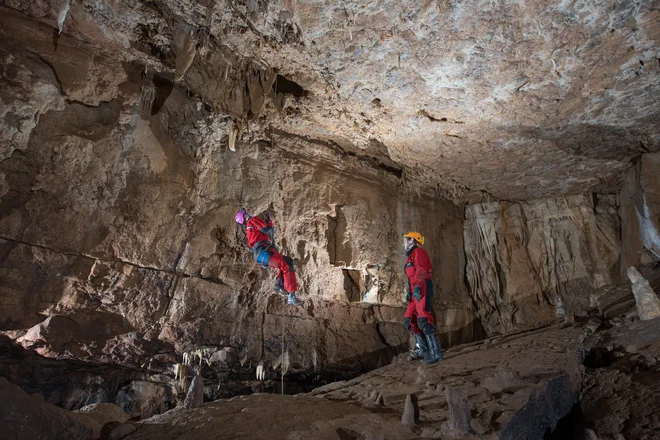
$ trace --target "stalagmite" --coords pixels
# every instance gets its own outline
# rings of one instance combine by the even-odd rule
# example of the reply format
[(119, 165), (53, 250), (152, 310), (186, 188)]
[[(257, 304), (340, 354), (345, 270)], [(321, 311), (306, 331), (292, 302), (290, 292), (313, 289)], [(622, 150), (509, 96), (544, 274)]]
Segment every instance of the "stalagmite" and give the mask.
[(632, 290), (635, 297), (639, 317), (643, 320), (648, 320), (660, 317), (660, 300), (647, 281), (636, 268), (632, 266), (628, 268), (627, 274), (632, 284)]
[(414, 426), (419, 418), (419, 409), (416, 396), (414, 394), (410, 394), (406, 396), (402, 418), (402, 424), (408, 426)]
[(200, 407), (203, 403), (204, 391), (204, 384), (203, 379), (201, 375), (198, 371), (193, 379), (190, 387), (186, 396), (184, 403), (184, 408), (188, 409)]
[(449, 409), (450, 415), (449, 420), (443, 425), (441, 430), (443, 434), (448, 437), (461, 437), (472, 431), (471, 424), (471, 419), (470, 406), (468, 401), (461, 392), (449, 386), (445, 387), (445, 395)]

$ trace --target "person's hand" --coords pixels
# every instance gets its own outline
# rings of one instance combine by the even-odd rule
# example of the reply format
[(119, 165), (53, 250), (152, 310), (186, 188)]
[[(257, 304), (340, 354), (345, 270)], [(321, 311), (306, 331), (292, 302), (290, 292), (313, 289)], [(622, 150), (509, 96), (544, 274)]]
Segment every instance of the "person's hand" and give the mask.
[(404, 303), (407, 304), (412, 300), (412, 294), (409, 290), (405, 289), (404, 291), (405, 295), (405, 298)]
[(265, 215), (265, 217), (266, 221), (271, 222), (272, 220), (270, 212), (267, 211)]
[(416, 287), (415, 286), (413, 295), (414, 297), (417, 301), (421, 301), (422, 300), (422, 296), (420, 287)]

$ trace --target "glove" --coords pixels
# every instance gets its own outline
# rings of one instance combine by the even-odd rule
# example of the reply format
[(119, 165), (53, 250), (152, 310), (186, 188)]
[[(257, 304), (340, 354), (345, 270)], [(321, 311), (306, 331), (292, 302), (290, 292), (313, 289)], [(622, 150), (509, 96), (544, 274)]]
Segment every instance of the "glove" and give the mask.
[(412, 293), (410, 291), (406, 290), (405, 293), (405, 304), (408, 304), (412, 299)]
[(272, 218), (271, 217), (270, 212), (267, 211), (265, 215), (265, 218), (267, 222), (272, 222)]
[(422, 295), (420, 287), (416, 287), (415, 286), (413, 295), (414, 297), (417, 301), (421, 301), (422, 297)]

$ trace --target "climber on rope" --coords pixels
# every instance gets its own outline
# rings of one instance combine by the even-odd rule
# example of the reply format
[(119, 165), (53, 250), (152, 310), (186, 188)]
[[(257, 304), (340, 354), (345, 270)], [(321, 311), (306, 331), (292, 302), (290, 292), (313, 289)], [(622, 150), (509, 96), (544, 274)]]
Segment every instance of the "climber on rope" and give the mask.
[(274, 287), (278, 293), (288, 295), (288, 305), (300, 306), (302, 302), (296, 298), (297, 284), (293, 259), (278, 252), (273, 243), (274, 239), (274, 225), (270, 213), (266, 213), (265, 220), (257, 216), (251, 215), (245, 208), (241, 208), (235, 216), (235, 221), (240, 225), (245, 226), (245, 230), (249, 246), (253, 253), (255, 260), (265, 268), (276, 268), (278, 272)]
[(404, 317), (404, 326), (415, 336), (416, 348), (410, 355), (413, 360), (422, 359), (422, 363), (435, 363), (442, 359), (441, 347), (436, 328), (433, 323), (432, 311), (434, 290), (431, 278), (432, 268), (431, 262), (426, 251), (420, 247), (424, 242), (424, 238), (419, 232), (409, 232), (403, 235), (403, 245), (408, 259), (404, 267), (405, 274), (408, 279), (408, 285), (405, 291), (405, 300), (407, 307)]

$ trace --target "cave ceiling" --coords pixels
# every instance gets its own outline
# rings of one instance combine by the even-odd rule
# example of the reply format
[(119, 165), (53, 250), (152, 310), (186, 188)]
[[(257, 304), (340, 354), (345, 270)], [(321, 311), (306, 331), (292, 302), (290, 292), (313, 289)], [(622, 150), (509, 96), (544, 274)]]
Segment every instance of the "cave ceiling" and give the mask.
[[(660, 143), (660, 7), (657, 1), (569, 0), (470, 1), (466, 0), (409, 1), (199, 0), (75, 0), (66, 16), (61, 36), (54, 30), (52, 43), (79, 47), (95, 57), (108, 59), (128, 72), (138, 69), (157, 84), (169, 82), (225, 120), (229, 116), (240, 129), (239, 143), (270, 138), (273, 131), (328, 141), (339, 147), (338, 154), (357, 154), (452, 196), (455, 200), (528, 199), (616, 189), (624, 173), (641, 153), (658, 150)], [(63, 1), (3, 0), (3, 28), (19, 13), (40, 26), (56, 28)], [(84, 93), (69, 99), (85, 101)]]

